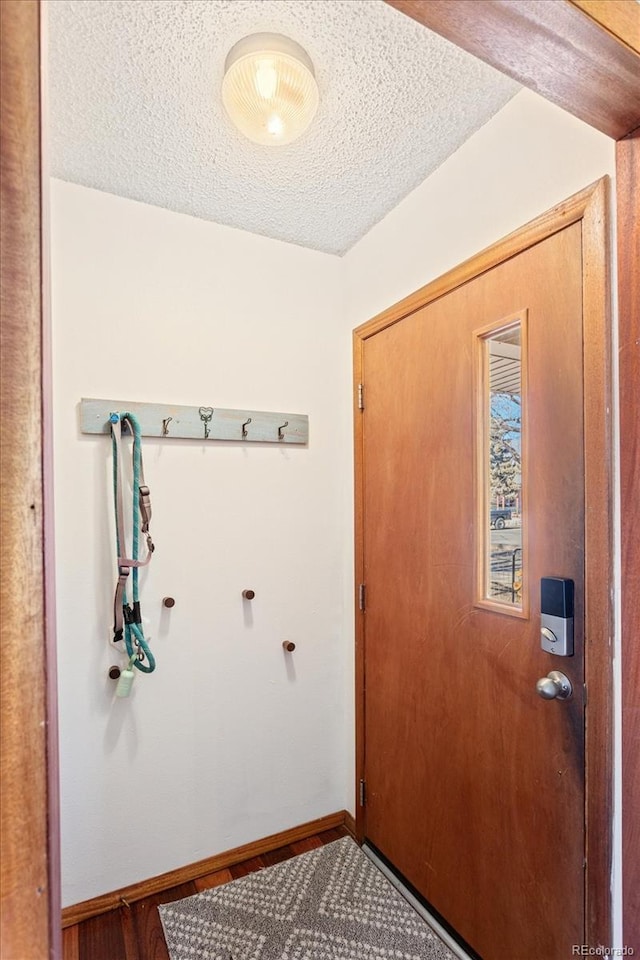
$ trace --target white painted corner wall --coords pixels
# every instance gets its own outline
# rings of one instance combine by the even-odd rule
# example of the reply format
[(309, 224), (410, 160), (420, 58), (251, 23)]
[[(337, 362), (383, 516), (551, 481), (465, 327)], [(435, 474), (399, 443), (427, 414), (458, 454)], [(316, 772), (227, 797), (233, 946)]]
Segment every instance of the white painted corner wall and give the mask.
[[(56, 527), (62, 824), (63, 904), (70, 905), (344, 808), (347, 802), (347, 721), (343, 688), (350, 629), (343, 610), (344, 464), (349, 440), (349, 338), (345, 332), (340, 259), (67, 183), (52, 182), (52, 241)], [(115, 574), (109, 439), (79, 433), (78, 404), (81, 396), (308, 413), (310, 418), (309, 446), (158, 440), (144, 441), (145, 474), (152, 494), (155, 555), (143, 578), (142, 605), (158, 666), (155, 674), (136, 676), (132, 698), (117, 701), (106, 669), (119, 658), (109, 647)], [(161, 606), (166, 594), (177, 600), (172, 611)], [(284, 639), (296, 642), (294, 654), (283, 653)], [(243, 588), (256, 590), (252, 603), (241, 598)]]
[[(63, 904), (72, 904), (345, 807), (354, 813), (353, 640), (353, 468), (351, 430), (351, 329), (601, 176), (614, 173), (614, 142), (527, 91), (522, 91), (341, 259), (58, 181), (52, 183), (52, 242), (56, 521), (62, 806)], [(137, 677), (132, 700), (114, 703), (106, 669), (114, 659), (108, 645), (114, 577), (108, 440), (79, 434), (77, 405), (81, 396), (297, 411), (311, 415), (309, 448), (147, 440), (144, 459), (153, 498), (156, 553), (144, 585), (143, 606), (159, 665), (155, 675)], [(291, 660), (282, 654), (282, 639), (298, 644)], [(257, 590), (250, 607), (239, 596), (245, 586)], [(177, 598), (172, 612), (160, 606), (166, 593)]]
[(529, 90), (522, 90), (346, 254), (348, 321), (355, 327), (606, 174), (615, 177), (614, 141)]

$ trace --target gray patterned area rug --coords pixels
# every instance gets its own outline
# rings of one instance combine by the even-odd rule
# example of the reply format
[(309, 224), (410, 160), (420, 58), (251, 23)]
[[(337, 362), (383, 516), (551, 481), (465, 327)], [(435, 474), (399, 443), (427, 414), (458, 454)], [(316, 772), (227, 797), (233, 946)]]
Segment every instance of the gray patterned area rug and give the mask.
[(451, 952), (428, 925), (386, 879), (352, 839), (344, 838), (224, 885), (159, 908), (171, 960), (387, 960), (455, 960)]

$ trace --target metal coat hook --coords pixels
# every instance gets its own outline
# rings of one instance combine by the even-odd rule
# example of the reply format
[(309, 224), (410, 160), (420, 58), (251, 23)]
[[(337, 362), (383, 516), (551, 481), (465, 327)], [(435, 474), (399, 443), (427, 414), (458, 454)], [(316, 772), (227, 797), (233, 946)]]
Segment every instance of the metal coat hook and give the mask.
[(168, 424), (174, 419), (170, 416), (162, 420), (162, 436), (169, 436)]
[(242, 425), (242, 437), (245, 438), (247, 437), (247, 428), (246, 430), (247, 425), (251, 423), (253, 418), (249, 417)]
[(210, 407), (199, 407), (199, 414), (200, 418), (203, 422), (204, 426), (204, 439), (208, 438), (210, 434), (210, 430), (208, 426), (212, 418), (214, 411), (214, 409)]
[(284, 428), (288, 426), (289, 422), (287, 419), (278, 429), (278, 437), (279, 441), (284, 439), (284, 434), (283, 432)]
[(130, 433), (130, 429), (129, 422), (126, 418), (121, 419), (119, 412), (110, 412), (109, 416), (109, 420), (110, 424), (114, 424), (121, 420), (121, 430), (123, 435)]

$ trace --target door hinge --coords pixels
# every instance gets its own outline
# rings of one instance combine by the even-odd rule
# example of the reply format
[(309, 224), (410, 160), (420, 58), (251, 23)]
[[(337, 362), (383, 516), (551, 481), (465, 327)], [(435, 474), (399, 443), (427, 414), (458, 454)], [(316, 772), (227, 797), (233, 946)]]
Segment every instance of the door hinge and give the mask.
[(364, 387), (363, 383), (358, 383), (358, 409), (364, 410)]
[(361, 583), (359, 586), (359, 609), (364, 612), (365, 608), (365, 584)]
[(361, 807), (364, 807), (366, 800), (366, 782), (364, 779), (360, 779), (359, 784), (359, 803)]

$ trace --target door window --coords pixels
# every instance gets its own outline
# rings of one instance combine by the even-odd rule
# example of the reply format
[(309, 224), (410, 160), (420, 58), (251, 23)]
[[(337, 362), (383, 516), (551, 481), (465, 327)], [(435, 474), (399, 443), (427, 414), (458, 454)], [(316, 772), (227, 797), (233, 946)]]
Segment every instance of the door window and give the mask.
[(503, 611), (525, 616), (525, 578), (524, 536), (526, 523), (524, 477), (524, 364), (526, 315), (521, 315), (475, 333), (479, 358), (478, 425), (478, 501), (477, 505), (478, 539), (478, 601), (482, 606), (499, 604)]

